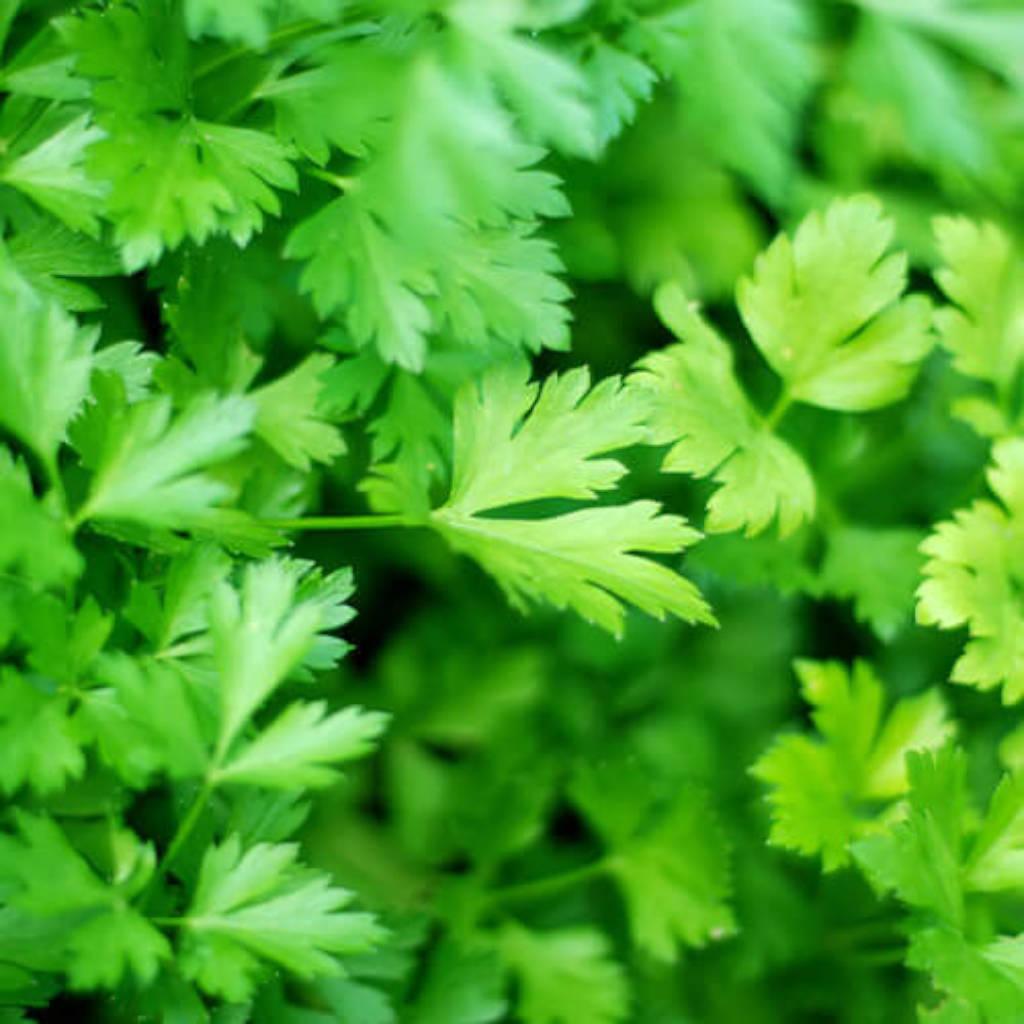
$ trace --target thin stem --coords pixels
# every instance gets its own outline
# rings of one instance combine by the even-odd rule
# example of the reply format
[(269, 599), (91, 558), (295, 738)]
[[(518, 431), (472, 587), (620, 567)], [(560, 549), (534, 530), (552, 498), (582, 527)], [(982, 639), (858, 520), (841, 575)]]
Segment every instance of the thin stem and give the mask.
[(326, 517), (306, 517), (291, 519), (273, 519), (260, 521), (265, 525), (282, 530), (307, 531), (324, 531), (370, 529), (378, 529), (398, 527), (411, 527), (417, 525), (402, 515), (367, 515), (361, 516)]
[(164, 878), (192, 834), (201, 817), (212, 794), (213, 786), (209, 781), (205, 781), (189, 809), (181, 821), (168, 846), (156, 867), (152, 878), (143, 892), (140, 906), (144, 908), (159, 884)]
[(793, 400), (787, 388), (782, 390), (776, 401), (764, 420), (764, 425), (768, 431), (773, 431), (788, 410)]
[[(251, 48), (243, 47), (238, 47), (222, 52), (193, 70), (192, 77), (193, 81), (213, 73), (236, 60), (246, 58), (252, 54)], [(293, 37), (300, 37), (324, 27), (322, 23), (311, 20), (305, 20), (283, 28), (270, 35), (267, 41), (266, 50), (270, 50), (289, 40)]]
[(68, 518), (68, 506), (67, 497), (62, 478), (55, 457), (43, 459), (43, 465), (50, 491), (58, 503), (61, 515), (66, 521)]
[(488, 893), (488, 901), (492, 903), (501, 903), (537, 899), (583, 883), (603, 874), (609, 868), (609, 858), (602, 858), (584, 866), (533, 881), (494, 889)]

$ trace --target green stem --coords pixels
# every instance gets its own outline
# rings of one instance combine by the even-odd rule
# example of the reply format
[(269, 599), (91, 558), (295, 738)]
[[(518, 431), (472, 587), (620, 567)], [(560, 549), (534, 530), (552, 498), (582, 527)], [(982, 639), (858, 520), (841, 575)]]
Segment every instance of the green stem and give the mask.
[(278, 519), (262, 520), (263, 524), (277, 529), (299, 531), (325, 531), (392, 528), (397, 527), (409, 527), (417, 525), (403, 515), (366, 515), (360, 516), (326, 517), (306, 517), (291, 519)]
[[(192, 75), (193, 82), (217, 71), (236, 60), (252, 56), (252, 49), (248, 47), (238, 47), (219, 54), (193, 70)], [(267, 41), (266, 51), (268, 51), (283, 43), (324, 28), (323, 23), (312, 20), (305, 20), (283, 28), (272, 34)]]
[(489, 902), (496, 903), (527, 901), (547, 896), (565, 889), (578, 885), (602, 875), (609, 868), (609, 858), (602, 858), (584, 866), (533, 881), (494, 889), (489, 892), (487, 897)]
[(180, 822), (168, 846), (156, 867), (152, 878), (143, 891), (140, 906), (144, 908), (160, 883), (164, 878), (194, 831), (207, 805), (213, 790), (212, 784), (205, 780), (191, 806)]
[(788, 410), (793, 400), (787, 389), (783, 389), (776, 401), (764, 420), (764, 425), (767, 430), (773, 431)]

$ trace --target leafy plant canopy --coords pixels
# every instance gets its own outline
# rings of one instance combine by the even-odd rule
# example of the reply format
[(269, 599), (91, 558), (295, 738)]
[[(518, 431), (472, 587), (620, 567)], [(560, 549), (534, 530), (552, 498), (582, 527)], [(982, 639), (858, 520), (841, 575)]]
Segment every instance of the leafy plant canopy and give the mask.
[(1024, 10), (1000, 0), (0, 0), (0, 1024), (512, 1024), (1017, 1024), (1024, 1019), (1024, 502)]

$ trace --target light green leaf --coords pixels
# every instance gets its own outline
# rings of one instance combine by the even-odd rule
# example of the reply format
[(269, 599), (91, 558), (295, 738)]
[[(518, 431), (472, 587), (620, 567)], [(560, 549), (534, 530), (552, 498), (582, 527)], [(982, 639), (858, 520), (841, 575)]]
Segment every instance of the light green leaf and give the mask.
[(935, 220), (935, 234), (943, 264), (935, 273), (935, 279), (952, 304), (939, 309), (934, 315), (942, 343), (953, 354), (954, 365), (962, 374), (992, 383), (1003, 393), (1016, 378), (1024, 361), (1024, 262), (1005, 233), (993, 223), (978, 224), (964, 217), (940, 217)]
[[(352, 612), (339, 603), (352, 592), (348, 574), (336, 574), (335, 581), (343, 586), (339, 593), (332, 593), (332, 577), (316, 591), (304, 593), (301, 584), (309, 565), (275, 558), (259, 563), (250, 563), (243, 574), (240, 591), (223, 581), (215, 586), (209, 611), (214, 660), (220, 680), (221, 718), (217, 752), (219, 762), (227, 754), (235, 738), (254, 712), (315, 647), (318, 632), (345, 622)], [(279, 742), (288, 750), (296, 725), (311, 726), (307, 711), (298, 716), (288, 712), (263, 749), (272, 751)], [(313, 708), (319, 718), (320, 708)]]
[(230, 41), (243, 43), (254, 48), (262, 48), (267, 42), (270, 18), (279, 6), (279, 0), (186, 0), (184, 8), (189, 34), (195, 38), (208, 34)]
[(543, 519), (497, 518), (479, 513), (545, 498), (587, 499), (615, 486), (626, 469), (617, 459), (596, 457), (643, 439), (643, 398), (612, 377), (591, 390), (586, 369), (550, 377), (543, 387), (528, 383), (528, 369), (519, 363), (496, 369), (462, 389), (456, 399), (453, 483), (449, 500), (431, 514), (430, 522), (457, 548), (472, 556), (496, 578), (513, 602), (546, 601), (560, 608), (568, 607), (617, 635), (622, 630), (623, 599), (660, 618), (668, 611), (688, 621), (713, 621), (709, 610), (692, 584), (663, 566), (632, 552), (675, 552), (699, 537), (678, 517), (661, 515), (657, 503), (638, 500), (627, 505), (584, 509)]
[(791, 186), (793, 170), (792, 146), (799, 127), (800, 108), (813, 82), (814, 61), (808, 49), (809, 26), (805, 8), (795, 0), (706, 0), (701, 4), (669, 9), (660, 17), (649, 15), (635, 44), (658, 64), (663, 73), (677, 78), (686, 98), (685, 113), (706, 146), (728, 166), (744, 175), (754, 187), (772, 197), (784, 195)]
[(551, 145), (573, 155), (593, 155), (596, 147), (595, 127), (588, 101), (587, 81), (575, 64), (542, 45), (515, 32), (517, 4), (483, 6), (474, 0), (457, 0), (446, 13), (462, 37), (459, 41), (465, 49), (465, 57), (492, 79), (515, 113), (530, 140)]
[(965, 883), (971, 890), (988, 892), (1019, 889), (1024, 882), (1024, 775), (1008, 775), (1003, 777), (992, 798), (988, 811), (978, 834), (973, 841), (966, 865)]
[(461, 391), (456, 402), (454, 471), (451, 492), (445, 508), (465, 517), (481, 511), (544, 498), (559, 497), (587, 499), (614, 487), (627, 470), (620, 461), (595, 457), (643, 441), (644, 402), (622, 386), (617, 378), (609, 378), (591, 389), (589, 374), (585, 367), (549, 377), (543, 386), (530, 382), (527, 364), (516, 362), (492, 371), (478, 386), (474, 382)]
[(892, 891), (909, 906), (930, 911), (951, 927), (962, 927), (964, 912), (961, 863), (966, 802), (965, 776), (966, 760), (958, 749), (948, 746), (937, 751), (909, 752), (906, 759), (909, 788), (909, 810), (905, 820), (898, 821), (889, 831), (866, 837), (853, 844), (853, 855), (874, 886), (882, 892)]
[(595, 108), (597, 143), (602, 147), (621, 133), (625, 126), (633, 122), (639, 107), (650, 98), (658, 76), (649, 66), (632, 54), (596, 36), (592, 42), (588, 42), (581, 69), (589, 82)]
[(108, 136), (90, 149), (89, 171), (111, 186), (107, 210), (117, 226), (115, 235), (127, 270), (132, 272), (157, 261), (165, 249), (175, 249), (186, 237), (200, 243), (217, 233), (226, 233), (242, 246), (262, 227), (264, 215), (280, 213), (280, 203), (274, 188), (294, 190), (298, 181), (285, 149), (275, 137), (261, 131), (187, 119), (118, 116), (101, 122)]
[(1024, 697), (1024, 604), (1017, 581), (1024, 575), (1024, 490), (1020, 482), (1024, 473), (1024, 440), (1010, 437), (995, 444), (987, 481), (1002, 504), (982, 499), (955, 513), (953, 519), (939, 523), (920, 549), (928, 557), (923, 569), (925, 579), (917, 591), (917, 622), (945, 629), (968, 627), (969, 637), (963, 653), (952, 669), (951, 680), (986, 690), (1002, 686), (1004, 703), (1013, 703)]
[(692, 583), (642, 554), (678, 552), (700, 537), (679, 517), (662, 514), (656, 502), (635, 501), (625, 505), (587, 509), (538, 520), (462, 516), (443, 508), (433, 512), (431, 522), (455, 548), (475, 558), (498, 582), (512, 602), (522, 608), (526, 602), (547, 602), (559, 609), (569, 608), (617, 636), (623, 631), (623, 600), (660, 619), (668, 612), (688, 622), (714, 623), (712, 613)]
[(838, 410), (863, 411), (893, 403), (906, 395), (920, 362), (931, 347), (929, 301), (920, 295), (901, 298), (906, 282), (906, 256), (887, 253), (894, 229), (873, 197), (859, 196), (835, 201), (823, 214), (814, 211), (800, 224), (792, 240), (781, 234), (756, 261), (752, 276), (741, 281), (737, 291), (738, 304), (746, 326), (768, 363), (784, 380), (788, 395), (794, 400)]
[(214, 507), (231, 492), (229, 487), (201, 471), (242, 451), (256, 412), (251, 402), (238, 396), (221, 399), (206, 394), (173, 418), (170, 398), (160, 397), (131, 406), (111, 409), (106, 426), (106, 437), (88, 498), (77, 514), (77, 520), (124, 520), (158, 528), (187, 529), (201, 524)]
[(0, 267), (0, 424), (33, 450), (48, 465), (53, 463), (68, 426), (86, 398), (92, 366), (92, 353), (98, 332), (93, 329), (83, 329), (55, 303), (42, 300), (10, 272)]
[(83, 165), (84, 154), (90, 145), (103, 137), (103, 132), (89, 122), (88, 115), (81, 115), (31, 150), (12, 159), (0, 172), (0, 179), (21, 191), (73, 229), (95, 235), (99, 229), (97, 213), (107, 190), (103, 183), (92, 180), (86, 175)]
[(665, 471), (686, 473), (701, 477), (710, 476), (719, 486), (708, 501), (707, 530), (718, 533), (743, 528), (748, 536), (763, 531), (777, 516), (780, 535), (786, 536), (815, 514), (815, 482), (799, 453), (765, 426), (735, 378), (732, 353), (728, 345), (703, 321), (678, 285), (668, 283), (657, 290), (654, 303), (662, 319), (682, 342), (643, 357), (630, 381), (647, 399), (653, 443), (674, 443), (663, 464)]
[(215, 781), (239, 783), (286, 789), (322, 788), (336, 781), (339, 774), (333, 765), (363, 757), (372, 750), (387, 721), (386, 715), (351, 706), (328, 716), (325, 701), (296, 702), (287, 708), (267, 727), (214, 774)]
[(296, 863), (298, 848), (295, 844), (258, 844), (243, 852), (237, 836), (229, 836), (223, 843), (209, 847), (203, 859), (194, 896), (184, 919), (184, 943), (179, 961), (186, 976), (195, 980), (205, 993), (235, 1002), (245, 1001), (254, 991), (261, 968), (274, 964), (301, 978), (341, 973), (337, 954), (365, 952), (384, 936), (370, 915), (341, 910), (353, 899), (348, 891), (331, 886), (326, 875), (308, 871)]

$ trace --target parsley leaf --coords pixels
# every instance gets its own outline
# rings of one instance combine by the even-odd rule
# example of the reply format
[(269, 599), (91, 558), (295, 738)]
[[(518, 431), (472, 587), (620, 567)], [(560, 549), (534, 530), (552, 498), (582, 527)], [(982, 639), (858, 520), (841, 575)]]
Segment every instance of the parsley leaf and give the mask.
[(124, 877), (118, 880), (121, 890), (102, 881), (70, 843), (66, 835), (52, 819), (22, 812), (17, 815), (19, 838), (0, 834), (0, 864), (14, 888), (13, 905), (35, 917), (61, 919), (65, 930), (58, 941), (65, 966), (74, 987), (114, 986), (128, 970), (142, 983), (153, 980), (161, 962), (171, 956), (171, 948), (165, 937), (125, 901), (125, 893), (152, 869), (152, 850), (129, 835), (125, 836)]
[(626, 505), (584, 509), (542, 519), (496, 518), (479, 513), (545, 498), (591, 498), (615, 485), (626, 469), (618, 460), (596, 457), (643, 439), (642, 402), (612, 378), (589, 390), (589, 376), (584, 369), (549, 378), (542, 387), (528, 383), (528, 371), (520, 364), (511, 364), (462, 389), (456, 401), (454, 471), (449, 501), (431, 513), (430, 522), (457, 548), (477, 559), (495, 577), (513, 602), (545, 600), (560, 608), (569, 607), (614, 634), (622, 631), (623, 599), (656, 616), (670, 612), (687, 621), (712, 622), (711, 614), (693, 585), (663, 566), (631, 552), (677, 552), (699, 536), (678, 517), (661, 515), (657, 503), (639, 500)]
[(352, 900), (350, 892), (331, 886), (326, 876), (300, 867), (296, 861), (298, 847), (293, 844), (258, 844), (244, 851), (236, 834), (209, 848), (203, 858), (194, 897), (183, 920), (184, 936), (180, 961), (183, 971), (207, 993), (241, 1003), (253, 993), (261, 964), (281, 965), (300, 978), (340, 973), (336, 954), (364, 952), (384, 936), (370, 915), (341, 910)]
[(887, 252), (895, 229), (875, 200), (864, 195), (836, 201), (822, 214), (812, 213), (800, 224), (792, 240), (781, 234), (756, 261), (752, 276), (743, 280), (736, 291), (740, 313), (756, 345), (783, 381), (793, 400), (838, 410), (863, 411), (890, 404), (906, 395), (920, 361), (930, 349), (930, 303), (920, 295), (900, 299), (906, 283), (906, 256)]
[(815, 514), (815, 488), (813, 478), (799, 453), (764, 426), (735, 377), (731, 349), (697, 314), (678, 285), (668, 283), (655, 292), (655, 305), (661, 317), (681, 342), (642, 358), (631, 380), (649, 399), (652, 440), (656, 443), (674, 442), (663, 463), (665, 471), (712, 477), (719, 486), (709, 500), (706, 527), (712, 533), (744, 528), (749, 536), (764, 530), (777, 515), (780, 534), (786, 536)]
[(252, 403), (240, 397), (219, 399), (206, 394), (173, 418), (170, 398), (161, 396), (127, 407), (112, 404), (105, 422), (105, 438), (88, 497), (77, 515), (78, 521), (111, 519), (131, 521), (158, 528), (187, 529), (209, 520), (207, 514), (231, 492), (229, 488), (202, 470), (243, 450), (256, 413)]
[(850, 671), (839, 663), (801, 661), (795, 664), (804, 698), (814, 709), (812, 716), (821, 738), (797, 734), (781, 736), (751, 769), (755, 776), (772, 787), (767, 797), (773, 813), (769, 842), (808, 855), (820, 854), (826, 872), (848, 864), (850, 841), (877, 828), (883, 807), (906, 792), (908, 784), (904, 764), (905, 752), (940, 747), (952, 733), (941, 697), (933, 690), (898, 702), (885, 716), (882, 684), (867, 663), (857, 662)]
[(1003, 504), (981, 499), (955, 513), (953, 519), (941, 522), (920, 548), (927, 557), (923, 570), (925, 579), (917, 591), (917, 622), (945, 629), (967, 626), (970, 638), (952, 670), (951, 680), (985, 689), (1002, 686), (1004, 702), (1012, 703), (1024, 696), (1024, 606), (1017, 583), (1024, 573), (1024, 492), (1019, 484), (1024, 467), (1024, 440), (1013, 438), (998, 442), (992, 450), (992, 464), (987, 473), (989, 486)]
[(65, 438), (66, 429), (86, 398), (92, 366), (92, 352), (97, 336), (96, 329), (79, 327), (74, 320), (54, 303), (40, 298), (5, 268), (0, 268), (0, 391), (0, 424), (33, 450), (47, 464), (54, 465), (58, 447)]
[(519, 1012), (526, 1024), (570, 1024), (581, 1019), (596, 1024), (615, 1024), (626, 1019), (628, 1008), (628, 994), (621, 967), (609, 957), (609, 941), (597, 930), (583, 927), (544, 932), (528, 930), (518, 925), (508, 924), (501, 930), (499, 947), (503, 958), (519, 979), (521, 987)]

